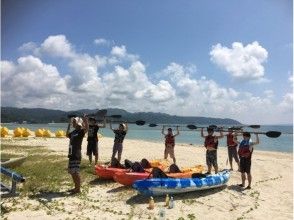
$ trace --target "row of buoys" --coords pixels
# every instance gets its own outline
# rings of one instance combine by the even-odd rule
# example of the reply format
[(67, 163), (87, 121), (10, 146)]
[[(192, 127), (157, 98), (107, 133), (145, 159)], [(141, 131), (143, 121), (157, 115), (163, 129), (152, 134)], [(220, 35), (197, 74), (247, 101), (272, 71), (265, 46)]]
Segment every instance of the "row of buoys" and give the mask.
[[(38, 129), (34, 132), (30, 130), (31, 129), (20, 127), (18, 127), (14, 129), (13, 133), (13, 137), (26, 137), (33, 136), (34, 133), (36, 137), (65, 137), (66, 135), (65, 131), (61, 130), (58, 130), (54, 133), (52, 132), (48, 129)], [(6, 127), (1, 127), (1, 137), (7, 137), (9, 134), (9, 129)]]

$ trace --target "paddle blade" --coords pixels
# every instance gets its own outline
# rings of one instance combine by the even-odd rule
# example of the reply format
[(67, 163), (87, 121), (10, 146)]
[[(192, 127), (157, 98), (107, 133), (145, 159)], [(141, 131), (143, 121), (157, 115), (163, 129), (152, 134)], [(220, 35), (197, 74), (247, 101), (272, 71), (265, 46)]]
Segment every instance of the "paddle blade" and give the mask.
[(156, 124), (149, 124), (149, 127), (156, 127), (158, 125)]
[(77, 115), (75, 114), (70, 114), (66, 116), (68, 117), (66, 118), (70, 118), (77, 117)]
[(211, 128), (215, 129), (214, 130), (218, 128), (216, 125), (210, 125), (207, 127)]
[(256, 129), (260, 128), (260, 125), (249, 125), (248, 127)]
[(123, 116), (119, 115), (111, 115), (108, 117), (117, 118), (121, 118)]
[(137, 126), (138, 125), (141, 126), (145, 124), (145, 121), (141, 120), (139, 120), (135, 122)]
[(197, 126), (190, 124), (191, 125), (187, 125), (187, 129), (188, 128), (192, 130), (197, 129)]
[(265, 133), (266, 136), (272, 138), (276, 138), (280, 136), (281, 134), (281, 132), (277, 131), (269, 131)]

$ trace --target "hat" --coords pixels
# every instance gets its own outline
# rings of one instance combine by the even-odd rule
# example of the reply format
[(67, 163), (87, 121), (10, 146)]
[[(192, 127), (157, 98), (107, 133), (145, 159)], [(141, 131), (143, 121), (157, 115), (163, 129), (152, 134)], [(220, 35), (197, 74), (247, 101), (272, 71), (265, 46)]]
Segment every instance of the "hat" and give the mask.
[(168, 131), (172, 131), (172, 128), (168, 128)]
[(207, 130), (207, 132), (213, 132), (214, 130), (214, 128), (212, 127), (208, 127)]
[(77, 125), (81, 126), (82, 127), (83, 120), (81, 119), (83, 118), (78, 117), (74, 117), (74, 119)]
[(126, 125), (123, 123), (122, 123), (119, 125), (123, 127), (123, 130), (126, 130)]

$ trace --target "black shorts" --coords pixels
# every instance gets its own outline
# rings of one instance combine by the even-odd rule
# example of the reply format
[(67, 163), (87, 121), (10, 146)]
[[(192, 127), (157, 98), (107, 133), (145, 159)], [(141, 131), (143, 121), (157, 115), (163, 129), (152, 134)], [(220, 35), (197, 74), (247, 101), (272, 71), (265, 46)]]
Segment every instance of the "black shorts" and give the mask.
[(248, 174), (250, 174), (251, 170), (251, 158), (241, 157), (240, 158), (240, 171), (241, 173), (245, 173), (246, 172)]
[(206, 162), (207, 166), (211, 166), (211, 165), (215, 166), (219, 165), (217, 163), (217, 150), (208, 151), (207, 149), (206, 154)]
[(98, 154), (98, 141), (94, 140), (90, 140), (88, 141), (87, 150), (87, 155), (90, 156), (91, 154), (96, 155)]

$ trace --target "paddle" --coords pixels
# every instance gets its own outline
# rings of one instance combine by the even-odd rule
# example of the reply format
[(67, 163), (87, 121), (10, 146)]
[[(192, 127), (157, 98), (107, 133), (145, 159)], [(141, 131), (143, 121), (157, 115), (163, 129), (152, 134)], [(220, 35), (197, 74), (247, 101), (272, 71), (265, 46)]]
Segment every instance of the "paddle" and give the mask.
[[(247, 133), (256, 134), (262, 134), (266, 135), (266, 136), (271, 138), (275, 138), (279, 137), (282, 133), (278, 131), (270, 131), (266, 132), (249, 132)], [(241, 131), (237, 133), (243, 133), (247, 131)], [(221, 130), (225, 132), (230, 132), (227, 130)]]
[(215, 125), (210, 125), (207, 127), (199, 127), (192, 124), (188, 124), (190, 125), (187, 125), (187, 129), (188, 128), (192, 130), (194, 130), (198, 128), (211, 128), (215, 129), (218, 127)]
[[(141, 120), (138, 120), (134, 122), (126, 122), (129, 123), (134, 123), (139, 126), (141, 126), (145, 124), (145, 121)], [(118, 123), (123, 123), (127, 121), (113, 121), (111, 122)]]

